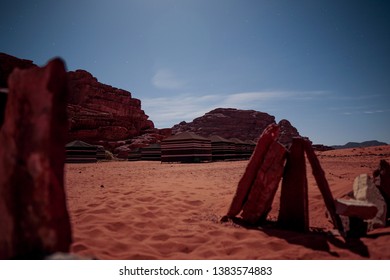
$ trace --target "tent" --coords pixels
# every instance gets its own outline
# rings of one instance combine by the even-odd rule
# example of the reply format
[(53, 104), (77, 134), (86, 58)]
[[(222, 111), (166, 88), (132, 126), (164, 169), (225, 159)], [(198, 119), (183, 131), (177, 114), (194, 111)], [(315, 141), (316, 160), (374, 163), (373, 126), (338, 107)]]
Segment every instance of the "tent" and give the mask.
[(212, 156), (211, 143), (210, 139), (205, 138), (195, 134), (191, 132), (185, 132), (166, 138), (161, 143), (161, 162), (181, 162), (190, 163), (212, 161)]
[(244, 157), (247, 159), (249, 159), (251, 156), (256, 146), (256, 143), (255, 142), (251, 140), (246, 140), (248, 141), (243, 141), (245, 142), (244, 153)]
[(212, 159), (213, 161), (234, 159), (233, 158), (235, 153), (235, 146), (233, 142), (222, 137), (215, 135), (210, 137), (211, 142), (212, 154)]
[(234, 158), (237, 159), (242, 159), (246, 158), (246, 151), (245, 151), (247, 144), (243, 141), (237, 138), (231, 138), (230, 141), (232, 141), (234, 143), (235, 147), (235, 154)]
[(97, 152), (96, 154), (97, 160), (104, 160), (106, 159), (105, 154), (105, 148), (103, 146), (99, 145), (95, 147), (97, 147)]
[(65, 146), (66, 152), (66, 163), (86, 163), (97, 162), (97, 153), (98, 147), (79, 140), (76, 140), (69, 143)]
[(137, 161), (141, 160), (141, 149), (139, 148), (138, 148), (131, 150), (128, 154), (128, 161)]
[(157, 143), (156, 143), (145, 147), (141, 148), (141, 158), (142, 160), (151, 161), (160, 161), (161, 159), (161, 145)]

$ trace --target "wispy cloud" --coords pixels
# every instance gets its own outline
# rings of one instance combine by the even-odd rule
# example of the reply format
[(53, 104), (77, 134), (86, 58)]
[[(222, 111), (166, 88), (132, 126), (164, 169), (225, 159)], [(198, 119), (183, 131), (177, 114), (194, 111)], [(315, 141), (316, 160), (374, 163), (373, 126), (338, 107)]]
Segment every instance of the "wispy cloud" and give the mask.
[(157, 127), (169, 127), (181, 121), (191, 121), (195, 118), (201, 116), (212, 109), (219, 108), (228, 108), (251, 109), (260, 110), (260, 108), (267, 108), (266, 112), (270, 112), (267, 106), (271, 106), (281, 100), (286, 104), (295, 100), (301, 101), (321, 97), (326, 92), (314, 91), (304, 91), (300, 92), (288, 91), (271, 91), (263, 91), (243, 92), (227, 94), (207, 94), (203, 95), (183, 94), (174, 96), (154, 98), (147, 98), (142, 100), (142, 107), (155, 123)]
[(382, 110), (369, 110), (367, 111), (362, 112), (365, 114), (372, 114), (383, 113), (386, 111)]
[(381, 98), (386, 96), (383, 94), (373, 94), (355, 95), (344, 95), (336, 94), (332, 96), (332, 99), (338, 100), (353, 101), (372, 100)]
[(180, 80), (177, 76), (172, 70), (168, 69), (159, 69), (152, 78), (152, 83), (156, 88), (161, 89), (166, 89), (171, 90), (182, 89), (186, 82), (182, 80)]
[(367, 106), (354, 106), (334, 107), (328, 109), (330, 110), (343, 115), (353, 115), (372, 114), (379, 114), (389, 112), (389, 110), (379, 109), (378, 109), (373, 106)]

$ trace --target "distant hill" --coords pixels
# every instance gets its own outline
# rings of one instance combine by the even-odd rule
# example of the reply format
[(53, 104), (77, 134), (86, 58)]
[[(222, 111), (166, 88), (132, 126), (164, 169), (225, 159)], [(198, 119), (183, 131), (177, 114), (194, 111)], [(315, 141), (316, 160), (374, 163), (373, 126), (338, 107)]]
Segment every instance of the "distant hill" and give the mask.
[(370, 147), (377, 146), (388, 145), (387, 143), (378, 141), (376, 140), (369, 140), (371, 141), (357, 142), (348, 142), (347, 144), (343, 145), (337, 145), (331, 146), (335, 149), (344, 149), (353, 148)]
[[(189, 131), (204, 137), (210, 137), (214, 135), (217, 135), (226, 139), (237, 138), (243, 141), (253, 140), (256, 141), (265, 128), (269, 125), (275, 123), (275, 117), (266, 113), (252, 110), (241, 110), (233, 108), (217, 108), (200, 117), (196, 118), (191, 122), (182, 122), (173, 126), (172, 131), (173, 134)], [(300, 136), (296, 128), (292, 126), (288, 120), (283, 119), (278, 124), (280, 128), (279, 142), (286, 145), (292, 141), (292, 137)]]

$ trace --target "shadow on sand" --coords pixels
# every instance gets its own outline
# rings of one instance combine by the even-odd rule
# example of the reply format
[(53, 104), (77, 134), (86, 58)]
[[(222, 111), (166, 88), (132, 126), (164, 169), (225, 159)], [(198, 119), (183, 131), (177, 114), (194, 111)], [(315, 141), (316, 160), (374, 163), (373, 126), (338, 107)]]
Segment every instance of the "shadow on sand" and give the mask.
[[(341, 256), (336, 252), (332, 251), (329, 245), (330, 244), (341, 249), (347, 250), (366, 259), (370, 257), (369, 251), (367, 247), (360, 238), (348, 238), (344, 239), (340, 236), (336, 236), (321, 229), (314, 228), (305, 233), (282, 229), (277, 226), (276, 222), (267, 221), (258, 226), (250, 225), (240, 218), (234, 217), (236, 218), (230, 218), (232, 222), (245, 228), (251, 230), (257, 230), (265, 233), (270, 236), (276, 237), (284, 240), (291, 244), (303, 246), (309, 249), (326, 252), (330, 255), (331, 258), (337, 258)], [(376, 236), (365, 236), (371, 238), (376, 238), (384, 234), (380, 234)]]

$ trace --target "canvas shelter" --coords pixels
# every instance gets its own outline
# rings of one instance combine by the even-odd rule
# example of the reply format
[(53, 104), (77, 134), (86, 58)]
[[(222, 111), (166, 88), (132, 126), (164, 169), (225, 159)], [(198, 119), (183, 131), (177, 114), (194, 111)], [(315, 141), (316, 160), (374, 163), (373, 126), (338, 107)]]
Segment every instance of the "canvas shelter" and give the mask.
[(76, 140), (69, 143), (65, 146), (66, 152), (66, 162), (69, 163), (88, 163), (97, 162), (97, 153), (98, 147), (79, 140)]
[(246, 147), (246, 143), (243, 141), (237, 138), (231, 138), (230, 140), (234, 143), (235, 147), (235, 159), (244, 159), (245, 157), (246, 152), (245, 151)]
[(247, 159), (249, 159), (251, 156), (256, 146), (256, 143), (255, 142), (251, 140), (246, 140), (248, 141), (243, 141), (245, 142), (244, 151), (244, 157)]
[(204, 162), (211, 161), (212, 157), (211, 140), (203, 137), (191, 132), (185, 132), (166, 138), (161, 143), (161, 162), (178, 162), (189, 163)]
[(99, 145), (95, 146), (97, 147), (97, 151), (96, 156), (98, 161), (103, 160), (105, 160), (105, 148), (103, 146)]
[(235, 154), (235, 146), (233, 142), (222, 137), (215, 135), (210, 137), (211, 142), (212, 154), (212, 160), (214, 161), (229, 160), (233, 158)]
[(136, 149), (131, 150), (128, 155), (128, 161), (137, 161), (141, 160), (141, 150), (140, 148), (136, 148)]
[(161, 145), (157, 143), (141, 148), (141, 160), (152, 161), (160, 161), (161, 159)]

